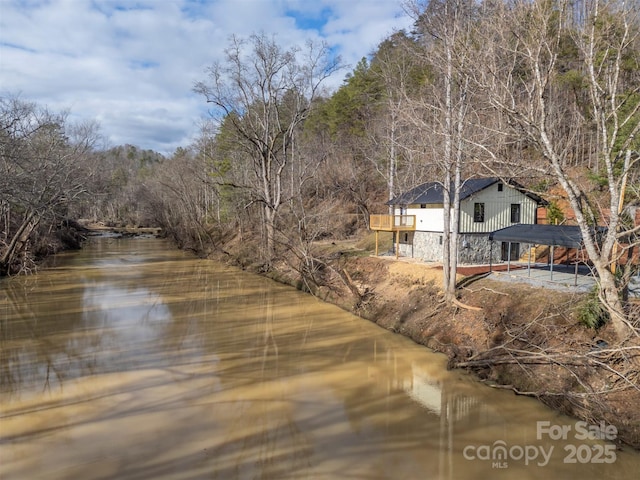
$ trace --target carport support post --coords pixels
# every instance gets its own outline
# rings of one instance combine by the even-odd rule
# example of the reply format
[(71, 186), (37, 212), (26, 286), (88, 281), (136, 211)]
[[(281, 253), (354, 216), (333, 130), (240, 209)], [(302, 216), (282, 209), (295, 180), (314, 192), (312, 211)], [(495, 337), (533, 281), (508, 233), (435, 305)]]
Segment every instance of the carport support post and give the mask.
[(529, 247), (528, 258), (528, 276), (531, 277), (531, 254), (532, 244), (529, 244), (528, 247)]
[(492, 254), (493, 244), (493, 240), (490, 240), (490, 261), (489, 265), (490, 269), (489, 271), (491, 274), (492, 270)]
[(577, 256), (576, 254), (575, 268), (574, 285), (575, 286), (577, 286), (578, 272), (578, 267)]
[(509, 241), (508, 244), (508, 256), (507, 254), (508, 263), (507, 272), (510, 273), (510, 269), (511, 253), (511, 241)]
[(553, 280), (553, 272), (554, 254), (554, 245), (551, 246), (550, 259), (550, 280)]
[(376, 230), (375, 233), (375, 255), (377, 258), (378, 254), (378, 230)]

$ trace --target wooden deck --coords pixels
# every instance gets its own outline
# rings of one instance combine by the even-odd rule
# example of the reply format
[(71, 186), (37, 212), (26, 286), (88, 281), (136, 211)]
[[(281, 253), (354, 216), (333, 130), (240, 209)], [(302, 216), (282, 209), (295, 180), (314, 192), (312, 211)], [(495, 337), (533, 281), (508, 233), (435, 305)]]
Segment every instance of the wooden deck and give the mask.
[(416, 227), (416, 215), (370, 215), (370, 220), (369, 225), (371, 230), (375, 231), (376, 235), (376, 240), (375, 255), (378, 256), (378, 235), (380, 231), (394, 232), (395, 241), (395, 248), (396, 258), (398, 258), (400, 231), (415, 231)]
[(370, 229), (377, 231), (414, 231), (416, 228), (416, 215), (370, 215)]

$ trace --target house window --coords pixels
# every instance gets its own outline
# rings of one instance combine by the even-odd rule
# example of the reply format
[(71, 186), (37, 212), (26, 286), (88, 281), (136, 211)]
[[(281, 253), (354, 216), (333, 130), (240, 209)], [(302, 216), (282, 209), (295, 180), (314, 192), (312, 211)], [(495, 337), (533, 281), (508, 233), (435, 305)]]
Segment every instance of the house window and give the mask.
[(498, 183), (497, 186), (498, 191), (501, 192), (503, 191), (503, 183)]
[(407, 243), (408, 243), (408, 233), (405, 233), (404, 236), (404, 242)]
[(511, 215), (511, 223), (520, 223), (520, 213), (521, 209), (520, 208), (520, 204), (511, 204), (511, 211), (510, 209)]
[(477, 223), (483, 223), (484, 221), (484, 214), (485, 210), (484, 207), (485, 207), (484, 203), (474, 203), (474, 222)]
[(439, 244), (442, 245), (443, 245), (443, 236), (441, 236), (443, 235), (439, 236)]
[(426, 204), (422, 204), (421, 203), (420, 208), (425, 209), (427, 205)]
[(501, 261), (517, 261), (520, 256), (520, 243), (506, 242), (501, 242)]

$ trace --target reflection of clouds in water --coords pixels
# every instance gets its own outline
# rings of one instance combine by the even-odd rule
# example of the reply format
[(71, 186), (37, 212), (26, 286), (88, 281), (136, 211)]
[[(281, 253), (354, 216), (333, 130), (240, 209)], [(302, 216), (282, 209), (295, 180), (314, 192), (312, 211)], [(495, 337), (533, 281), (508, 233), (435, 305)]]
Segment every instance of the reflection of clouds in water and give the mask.
[(83, 294), (83, 321), (87, 329), (104, 329), (103, 333), (108, 333), (107, 337), (101, 337), (109, 343), (115, 342), (121, 347), (128, 344), (138, 344), (158, 339), (165, 334), (163, 327), (170, 324), (172, 317), (171, 312), (160, 296), (145, 288), (140, 287), (128, 288), (122, 288), (112, 284), (96, 283), (92, 285), (87, 285)]
[(172, 314), (160, 295), (144, 287), (120, 287), (108, 282), (97, 282), (86, 286), (82, 296), (83, 311), (82, 321), (86, 334), (79, 339), (84, 344), (77, 349), (82, 351), (84, 358), (92, 358), (94, 365), (94, 373), (121, 371), (153, 365), (166, 365), (171, 361), (160, 352), (171, 353), (163, 350), (164, 337), (172, 324)]

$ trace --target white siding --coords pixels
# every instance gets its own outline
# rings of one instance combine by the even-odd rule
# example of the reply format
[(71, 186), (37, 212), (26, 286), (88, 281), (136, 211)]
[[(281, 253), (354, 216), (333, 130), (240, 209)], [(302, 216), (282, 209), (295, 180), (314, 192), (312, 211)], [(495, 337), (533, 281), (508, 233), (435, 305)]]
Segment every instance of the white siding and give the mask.
[[(536, 223), (536, 211), (537, 205), (534, 200), (506, 184), (503, 184), (503, 191), (498, 191), (498, 184), (494, 184), (462, 201), (460, 207), (460, 233), (489, 233), (512, 225), (511, 220), (511, 204), (520, 204), (520, 223), (527, 224)], [(413, 204), (404, 209), (396, 208), (395, 215), (416, 215), (416, 231), (429, 232), (443, 232), (443, 204), (427, 204), (424, 209), (420, 204)], [(474, 222), (474, 203), (484, 203), (484, 223)]]
[[(418, 203), (413, 205), (409, 205), (406, 209), (401, 210), (403, 215), (415, 215), (416, 219), (416, 231), (443, 232), (444, 219), (443, 212), (444, 212), (442, 204), (427, 204), (424, 209)], [(396, 209), (395, 215), (401, 214), (400, 209)]]
[[(466, 199), (461, 202), (461, 211), (458, 259), (461, 264), (478, 264), (488, 262), (491, 256), (491, 261), (496, 262), (500, 260), (500, 246), (488, 241), (489, 233), (512, 225), (511, 218), (511, 204), (520, 205), (520, 224), (535, 224), (537, 204), (533, 199), (504, 183), (500, 192), (496, 183)], [(425, 205), (413, 204), (404, 209), (396, 208), (395, 215), (416, 215), (416, 232), (401, 232), (399, 253), (404, 256), (420, 258), (426, 261), (442, 261), (443, 205)], [(484, 203), (484, 222), (474, 222), (474, 203)]]
[[(498, 191), (498, 184), (495, 184), (467, 198), (461, 202), (460, 233), (489, 233), (513, 225), (511, 221), (511, 204), (520, 204), (520, 223), (531, 224), (536, 223), (536, 202), (529, 197), (505, 184), (502, 192)], [(474, 203), (484, 203), (484, 223), (474, 222)]]

